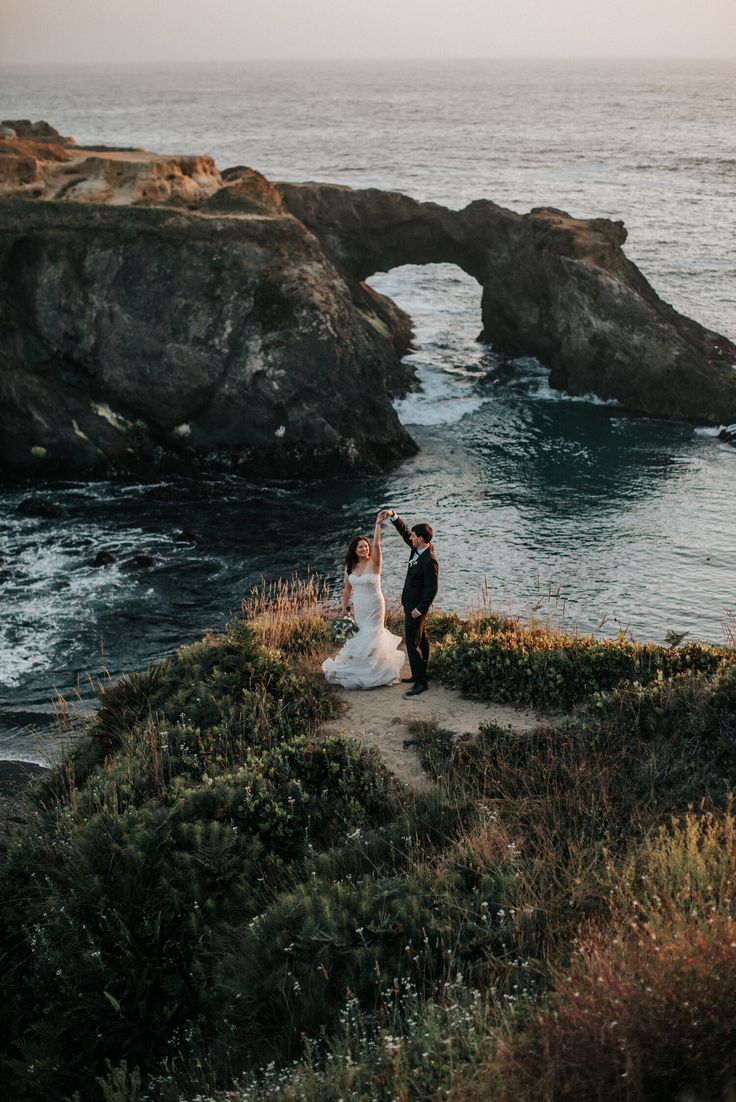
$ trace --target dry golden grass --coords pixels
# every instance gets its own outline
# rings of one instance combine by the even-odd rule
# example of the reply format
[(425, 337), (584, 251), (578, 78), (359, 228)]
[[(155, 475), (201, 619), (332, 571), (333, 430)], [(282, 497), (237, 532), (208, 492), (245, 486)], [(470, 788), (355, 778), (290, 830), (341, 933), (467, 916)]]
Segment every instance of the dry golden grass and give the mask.
[(323, 643), (326, 651), (329, 638), (329, 621), (334, 613), (329, 608), (330, 596), (329, 585), (316, 574), (309, 574), (305, 579), (295, 575), (290, 578), (268, 581), (264, 578), (242, 600), (242, 615), (260, 642), (267, 646), (298, 653), (312, 652)]

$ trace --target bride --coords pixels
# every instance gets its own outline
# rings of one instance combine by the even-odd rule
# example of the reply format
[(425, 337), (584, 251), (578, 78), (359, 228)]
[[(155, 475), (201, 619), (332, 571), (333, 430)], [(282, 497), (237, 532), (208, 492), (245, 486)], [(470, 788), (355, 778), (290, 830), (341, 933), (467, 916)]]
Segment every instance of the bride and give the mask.
[(372, 545), (367, 537), (360, 535), (353, 539), (346, 553), (342, 605), (342, 613), (346, 616), (351, 599), (357, 631), (345, 644), (333, 660), (328, 658), (321, 667), (327, 680), (348, 689), (367, 689), (396, 683), (399, 679), (405, 656), (398, 648), (402, 640), (384, 627), (385, 603), (380, 581), (382, 561), (381, 536), (381, 521), (377, 518)]

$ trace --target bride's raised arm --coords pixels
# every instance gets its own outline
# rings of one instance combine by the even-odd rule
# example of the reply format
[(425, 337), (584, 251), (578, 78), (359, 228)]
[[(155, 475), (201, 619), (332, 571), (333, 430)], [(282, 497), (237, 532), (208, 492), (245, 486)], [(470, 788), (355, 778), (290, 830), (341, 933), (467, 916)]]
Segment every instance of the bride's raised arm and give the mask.
[(375, 524), (371, 555), (371, 559), (376, 569), (377, 574), (381, 572), (382, 564), (381, 529), (383, 512), (378, 514)]

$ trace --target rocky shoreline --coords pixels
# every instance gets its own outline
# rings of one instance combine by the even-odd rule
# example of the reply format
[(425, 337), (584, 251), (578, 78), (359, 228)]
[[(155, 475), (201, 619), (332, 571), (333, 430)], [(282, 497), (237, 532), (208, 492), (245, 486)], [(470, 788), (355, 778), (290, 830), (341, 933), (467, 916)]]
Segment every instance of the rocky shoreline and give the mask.
[(273, 183), (244, 165), (220, 171), (210, 157), (162, 156), (140, 150), (78, 147), (47, 124), (7, 119), (0, 129), (0, 468), (5, 478), (126, 475), (220, 467), (259, 477), (378, 470), (418, 450), (391, 403), (414, 385), (413, 371), (401, 361), (412, 341), (411, 319), (390, 300), (366, 286), (369, 276), (401, 264), (455, 262), (483, 286), (481, 338), (508, 357), (534, 356), (551, 369), (550, 383), (573, 394), (593, 393), (647, 415), (714, 425), (736, 422), (736, 345), (664, 304), (623, 250), (625, 228), (606, 219), (580, 220), (544, 207), (523, 216), (481, 199), (459, 212), (394, 193), (324, 184)]

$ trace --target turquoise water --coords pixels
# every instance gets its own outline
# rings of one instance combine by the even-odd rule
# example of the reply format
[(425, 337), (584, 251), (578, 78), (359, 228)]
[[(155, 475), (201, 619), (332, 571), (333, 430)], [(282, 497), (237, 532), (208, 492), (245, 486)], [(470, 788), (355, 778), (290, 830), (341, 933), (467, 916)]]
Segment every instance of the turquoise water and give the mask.
[[(178, 479), (153, 486), (72, 482), (43, 488), (66, 511), (62, 522), (19, 516), (16, 508), (29, 489), (0, 490), (0, 724), (0, 756), (36, 757), (57, 744), (47, 725), (54, 690), (89, 701), (95, 691), (89, 678), (136, 668), (238, 612), (243, 592), (260, 579), (315, 568), (336, 581), (343, 547), (383, 503), (434, 524), (442, 571), (439, 605), (462, 610), (478, 599), (485, 581), (496, 607), (553, 616), (577, 627), (661, 640), (669, 628), (718, 641), (725, 612), (736, 604), (736, 524), (733, 497), (736, 450), (696, 427), (631, 417), (614, 405), (566, 397), (550, 389), (544, 367), (534, 361), (503, 362), (474, 340), (480, 328), (480, 290), (464, 272), (445, 265), (397, 269), (370, 281), (412, 313), (416, 324), (415, 363), (424, 389), (398, 405), (400, 415), (422, 446), (422, 453), (382, 476), (259, 486), (226, 477), (204, 487)], [(730, 142), (736, 101), (736, 63), (481, 63), (448, 65), (267, 65), (108, 70), (0, 70), (2, 116), (45, 118), (80, 140), (214, 154), (221, 166), (245, 162), (277, 178), (316, 179), (394, 188), (456, 206), (483, 195), (521, 211), (546, 203), (579, 215), (623, 218), (632, 233), (626, 249), (666, 300), (707, 325), (736, 337), (736, 286), (734, 260), (736, 162)], [(405, 548), (391, 532), (386, 537), (385, 591), (390, 599), (400, 592)], [(99, 550), (109, 550), (116, 560), (105, 568), (92, 565)]]

